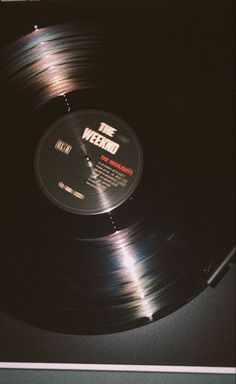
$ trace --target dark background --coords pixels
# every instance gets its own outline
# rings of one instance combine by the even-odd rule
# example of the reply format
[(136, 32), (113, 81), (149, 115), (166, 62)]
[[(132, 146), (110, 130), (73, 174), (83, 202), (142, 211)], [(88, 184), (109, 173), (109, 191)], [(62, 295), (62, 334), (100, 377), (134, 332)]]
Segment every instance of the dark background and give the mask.
[[(67, 21), (97, 17), (102, 18), (111, 17), (117, 20), (127, 18), (144, 20), (156, 19), (156, 33), (160, 35), (158, 48), (160, 56), (159, 61), (160, 80), (158, 92), (162, 94), (163, 103), (168, 102), (171, 117), (180, 121), (186, 119), (196, 128), (198, 124), (217, 126), (218, 142), (220, 135), (229, 147), (229, 165), (233, 149), (233, 141), (227, 130), (233, 123), (233, 33), (234, 7), (232, 1), (160, 1), (157, 6), (155, 1), (100, 1), (96, 3), (92, 1), (58, 3), (54, 2), (16, 3), (0, 4), (0, 33), (2, 46), (16, 38), (31, 32), (35, 23), (40, 27)], [(215, 289), (208, 288), (190, 303), (167, 317), (153, 324), (134, 330), (111, 335), (93, 336), (69, 336), (40, 330), (1, 314), (0, 319), (0, 361), (70, 362), (83, 363), (180, 365), (231, 366), (235, 365), (235, 315), (234, 292), (235, 288), (234, 271), (232, 268)], [(151, 71), (157, 70), (149, 57)], [(232, 169), (224, 171), (230, 175)], [(166, 111), (163, 115), (163, 125), (166, 115)]]

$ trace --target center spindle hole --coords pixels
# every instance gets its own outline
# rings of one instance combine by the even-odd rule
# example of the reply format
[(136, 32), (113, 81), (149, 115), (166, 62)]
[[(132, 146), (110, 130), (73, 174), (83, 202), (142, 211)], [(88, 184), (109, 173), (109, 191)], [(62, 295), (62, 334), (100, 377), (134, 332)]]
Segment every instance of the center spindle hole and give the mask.
[(85, 163), (86, 166), (91, 167), (93, 166), (93, 161), (91, 156), (87, 155), (86, 155), (84, 159)]

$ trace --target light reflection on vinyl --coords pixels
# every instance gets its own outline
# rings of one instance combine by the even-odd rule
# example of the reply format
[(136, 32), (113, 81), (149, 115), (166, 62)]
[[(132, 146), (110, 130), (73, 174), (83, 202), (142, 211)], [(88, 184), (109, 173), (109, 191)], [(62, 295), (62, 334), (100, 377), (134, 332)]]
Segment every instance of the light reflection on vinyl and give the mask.
[[(170, 313), (197, 295), (205, 288), (209, 271), (214, 268), (231, 239), (219, 207), (214, 176), (209, 177), (208, 148), (202, 140), (190, 141), (186, 129), (176, 129), (174, 122), (167, 131), (162, 128), (157, 105), (161, 103), (161, 95), (157, 96), (160, 74), (148, 70), (153, 53), (148, 43), (149, 32), (134, 24), (105, 23), (101, 25), (90, 22), (60, 25), (43, 28), (35, 25), (32, 32), (7, 46), (1, 51), (0, 94), (2, 113), (5, 167), (2, 176), (6, 187), (2, 191), (2, 201), (8, 201), (7, 212), (2, 215), (5, 242), (1, 251), (1, 289), (6, 291), (6, 296), (0, 308), (13, 316), (40, 327), (60, 332), (87, 334), (117, 332), (150, 323)], [(217, 234), (221, 236), (221, 246), (216, 240)]]

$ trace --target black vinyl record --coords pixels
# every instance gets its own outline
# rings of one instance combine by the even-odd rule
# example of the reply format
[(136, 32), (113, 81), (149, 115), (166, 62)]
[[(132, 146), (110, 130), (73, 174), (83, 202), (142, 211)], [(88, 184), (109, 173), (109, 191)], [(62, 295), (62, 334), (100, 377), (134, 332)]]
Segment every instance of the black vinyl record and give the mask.
[(1, 247), (1, 309), (15, 317), (37, 326), (60, 332), (84, 334), (95, 334), (122, 331), (152, 322), (177, 309), (198, 294), (206, 287), (209, 274), (233, 246), (232, 219), (232, 205), (231, 132), (228, 127), (216, 128), (213, 113), (204, 99), (204, 117), (198, 114), (201, 97), (191, 92), (200, 80), (194, 72), (190, 56), (185, 68), (180, 68), (178, 62), (172, 62), (167, 47), (154, 45), (155, 22), (151, 20), (146, 24), (132, 20), (124, 22), (114, 20), (92, 21), (44, 26), (35, 25), (31, 33), (2, 48), (0, 74), (2, 187), (1, 188), (3, 241)]

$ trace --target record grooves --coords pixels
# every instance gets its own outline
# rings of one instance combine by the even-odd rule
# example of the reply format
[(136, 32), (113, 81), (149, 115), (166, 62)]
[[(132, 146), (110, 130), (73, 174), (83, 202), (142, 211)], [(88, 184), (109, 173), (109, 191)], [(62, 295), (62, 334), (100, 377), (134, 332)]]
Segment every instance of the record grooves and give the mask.
[(211, 130), (202, 132), (200, 127), (189, 132), (189, 125), (181, 122), (177, 127), (171, 105), (167, 105), (167, 113), (161, 110), (166, 101), (158, 88), (161, 75), (153, 70), (154, 66), (147, 58), (153, 55), (148, 39), (153, 27), (143, 30), (135, 23), (105, 22), (101, 23), (81, 22), (40, 28), (35, 26), (34, 31), (2, 49), (0, 75), (1, 125), (5, 127), (2, 133), (4, 148), (1, 154), (4, 160), (2, 200), (7, 202), (1, 218), (4, 231), (4, 241), (1, 253), (0, 289), (7, 292), (0, 300), (0, 308), (15, 317), (37, 326), (60, 332), (84, 334), (95, 334), (122, 331), (152, 322), (174, 311), (198, 294), (206, 287), (208, 274), (232, 246), (232, 235), (229, 222), (231, 198), (225, 185), (229, 185), (231, 176), (224, 173), (224, 163), (220, 169), (216, 150), (221, 144), (218, 137), (211, 147)]

